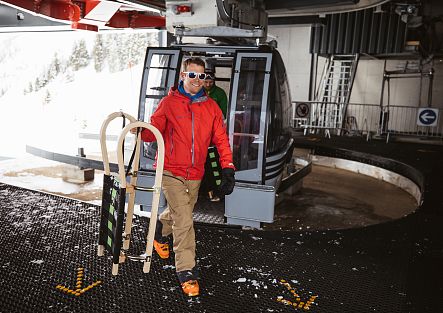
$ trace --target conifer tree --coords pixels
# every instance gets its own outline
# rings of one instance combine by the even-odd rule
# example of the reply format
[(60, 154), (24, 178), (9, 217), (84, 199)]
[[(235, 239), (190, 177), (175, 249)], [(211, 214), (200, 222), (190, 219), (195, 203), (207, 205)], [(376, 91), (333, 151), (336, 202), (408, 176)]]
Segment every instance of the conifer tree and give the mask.
[(99, 34), (98, 33), (95, 40), (94, 47), (92, 53), (92, 57), (94, 61), (94, 67), (96, 71), (96, 72), (100, 72), (104, 69), (106, 56), (106, 50), (103, 35)]
[(60, 74), (62, 66), (61, 64), (61, 60), (58, 57), (57, 53), (55, 53), (51, 62), (49, 66), (48, 73), (48, 78), (49, 80), (53, 80), (56, 76)]
[(40, 90), (41, 86), (41, 83), (39, 78), (37, 77), (35, 80), (34, 86), (35, 86), (34, 90), (36, 91)]
[(109, 49), (108, 59), (109, 69), (111, 73), (120, 71), (120, 60), (119, 51), (120, 41), (118, 35), (119, 34), (110, 34), (110, 35), (107, 39), (107, 46)]
[(118, 71), (121, 71), (127, 68), (128, 68), (129, 60), (129, 56), (130, 50), (129, 52), (127, 41), (128, 35), (126, 34), (118, 34), (115, 38), (118, 56)]
[(86, 43), (84, 39), (81, 39), (79, 42), (78, 47), (79, 65), (80, 68), (86, 67), (89, 63), (90, 62), (90, 58), (89, 54), (87, 50)]
[(51, 99), (51, 95), (49, 91), (50, 90), (46, 90), (45, 96), (43, 100), (43, 104), (48, 104), (50, 103), (52, 98)]
[(89, 54), (86, 47), (86, 43), (83, 39), (74, 44), (73, 50), (69, 59), (69, 65), (74, 71), (78, 71), (81, 68), (86, 67), (89, 63)]
[(72, 68), (75, 72), (76, 71), (79, 69), (78, 63), (79, 65), (78, 56), (78, 42), (74, 43), (73, 49), (71, 54), (69, 58), (68, 66)]
[(29, 94), (27, 93), (32, 93), (33, 91), (33, 86), (31, 82), (29, 82), (27, 87), (25, 88), (24, 89), (24, 95)]

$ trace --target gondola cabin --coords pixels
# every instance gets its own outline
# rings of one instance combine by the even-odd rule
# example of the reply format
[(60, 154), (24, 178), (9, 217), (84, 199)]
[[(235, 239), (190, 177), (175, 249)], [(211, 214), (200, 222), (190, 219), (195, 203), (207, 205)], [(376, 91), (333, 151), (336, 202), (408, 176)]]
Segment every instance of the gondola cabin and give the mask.
[[(169, 48), (151, 48), (147, 50), (141, 87), (138, 119), (149, 122), (150, 115), (155, 111), (159, 102), (168, 92), (170, 88), (178, 83), (181, 63), (185, 59), (191, 56), (198, 56), (204, 60), (208, 69), (215, 73), (215, 83), (226, 91), (229, 100), (226, 117), (227, 129), (236, 168), (236, 186), (233, 194), (225, 198), (225, 215), (227, 223), (258, 227), (261, 222), (272, 222), (275, 202), (275, 194), (290, 186), (294, 179), (290, 172), (294, 143), (291, 133), (291, 101), (285, 69), (279, 51), (269, 46), (237, 46), (199, 45), (177, 45)], [(147, 171), (152, 170), (155, 156), (155, 143), (145, 143), (142, 151), (140, 168)], [(244, 215), (251, 215), (251, 211), (253, 216), (249, 218)]]
[[(146, 55), (140, 95), (138, 119), (147, 122), (162, 98), (167, 95), (170, 88), (178, 83), (182, 60), (192, 56), (199, 57), (205, 61), (207, 69), (215, 73), (215, 84), (224, 89), (228, 97), (228, 108), (226, 114), (227, 130), (236, 169), (236, 185), (233, 193), (225, 197), (224, 206), (224, 216), (227, 223), (247, 226), (258, 227), (264, 222), (273, 223), (276, 194), (291, 189), (301, 179), (300, 171), (295, 171), (293, 155), (294, 141), (291, 135), (292, 106), (286, 72), (281, 56), (274, 46), (266, 43), (267, 37), (267, 16), (263, 0), (191, 0), (186, 2), (166, 1), (166, 29), (175, 36), (176, 43), (166, 48), (148, 48)], [(155, 144), (144, 144), (140, 158), (140, 168), (147, 172), (151, 170), (155, 155)], [(183, 44), (183, 39), (193, 38), (189, 44)], [(141, 203), (148, 203), (150, 199), (144, 200), (139, 195)], [(143, 181), (143, 171), (139, 175), (139, 182)], [(202, 44), (194, 44), (198, 36)], [(206, 168), (205, 176), (212, 174)]]

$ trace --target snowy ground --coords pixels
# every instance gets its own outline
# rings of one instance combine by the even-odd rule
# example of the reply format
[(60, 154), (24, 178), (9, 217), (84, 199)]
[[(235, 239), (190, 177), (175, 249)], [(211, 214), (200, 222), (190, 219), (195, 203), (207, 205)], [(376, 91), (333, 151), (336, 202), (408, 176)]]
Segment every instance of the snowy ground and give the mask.
[[(79, 200), (97, 205), (101, 205), (102, 191), (103, 171), (95, 170), (94, 180), (89, 182), (79, 183), (81, 182), (74, 182), (63, 177), (65, 170), (69, 167), (74, 169), (77, 167), (25, 154), (22, 158), (0, 160), (0, 182), (28, 189), (45, 192)], [(135, 215), (150, 217), (150, 212), (142, 212), (139, 205), (135, 205), (134, 210)]]
[(101, 204), (101, 192), (103, 176), (103, 171), (95, 171), (95, 180), (83, 183), (76, 183), (70, 182), (63, 178), (63, 170), (72, 166), (44, 159), (30, 155), (26, 155), (19, 158), (0, 161), (0, 182), (29, 189), (42, 191), (60, 195), (85, 201), (96, 204)]

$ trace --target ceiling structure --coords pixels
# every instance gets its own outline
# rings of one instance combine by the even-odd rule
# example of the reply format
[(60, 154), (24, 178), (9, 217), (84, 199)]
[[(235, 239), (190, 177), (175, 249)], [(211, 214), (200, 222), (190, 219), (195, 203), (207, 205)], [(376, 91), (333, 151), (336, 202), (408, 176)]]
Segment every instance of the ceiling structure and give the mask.
[[(92, 30), (96, 31), (105, 28), (161, 28), (165, 26), (166, 0), (114, 0), (110, 1), (90, 0), (0, 0), (0, 31), (18, 31), (22, 28), (26, 27), (45, 26)], [(269, 19), (269, 24), (307, 24), (319, 22), (319, 17), (327, 13), (349, 11), (380, 5), (391, 0), (263, 0)], [(183, 0), (176, 3), (187, 3)]]
[(21, 27), (26, 28), (38, 26), (50, 26), (78, 29), (97, 31), (103, 28), (160, 28), (165, 26), (164, 5), (164, 1), (153, 0), (145, 1), (132, 1), (120, 0), (116, 1), (86, 0), (0, 0), (0, 31), (8, 31), (8, 27), (13, 27), (15, 31), (19, 31)]

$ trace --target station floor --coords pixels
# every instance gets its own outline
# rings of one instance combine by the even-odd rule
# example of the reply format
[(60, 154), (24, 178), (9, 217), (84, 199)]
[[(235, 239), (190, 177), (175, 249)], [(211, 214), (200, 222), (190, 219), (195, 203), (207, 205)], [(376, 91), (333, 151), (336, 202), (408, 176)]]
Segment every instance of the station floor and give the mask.
[[(443, 305), (443, 180), (443, 146), (412, 143), (373, 141), (367, 142), (359, 138), (304, 136), (296, 139), (296, 146), (311, 149), (315, 154), (359, 161), (389, 169), (413, 180), (423, 191), (423, 202), (416, 211), (400, 219), (364, 227), (340, 230), (249, 230), (204, 223), (196, 223), (197, 256), (201, 277), (201, 296), (194, 298), (183, 297), (176, 278), (173, 259), (162, 260), (154, 256), (150, 274), (142, 273), (142, 263), (129, 261), (120, 266), (120, 275), (111, 275), (111, 259), (96, 256), (99, 216), (99, 207), (88, 203), (0, 183), (0, 214), (1, 236), (0, 281), (1, 287), (0, 312), (261, 312), (440, 312)], [(133, 254), (142, 253), (148, 220), (140, 217), (135, 220)], [(81, 288), (87, 290), (79, 296), (66, 293), (60, 286), (70, 289)]]

